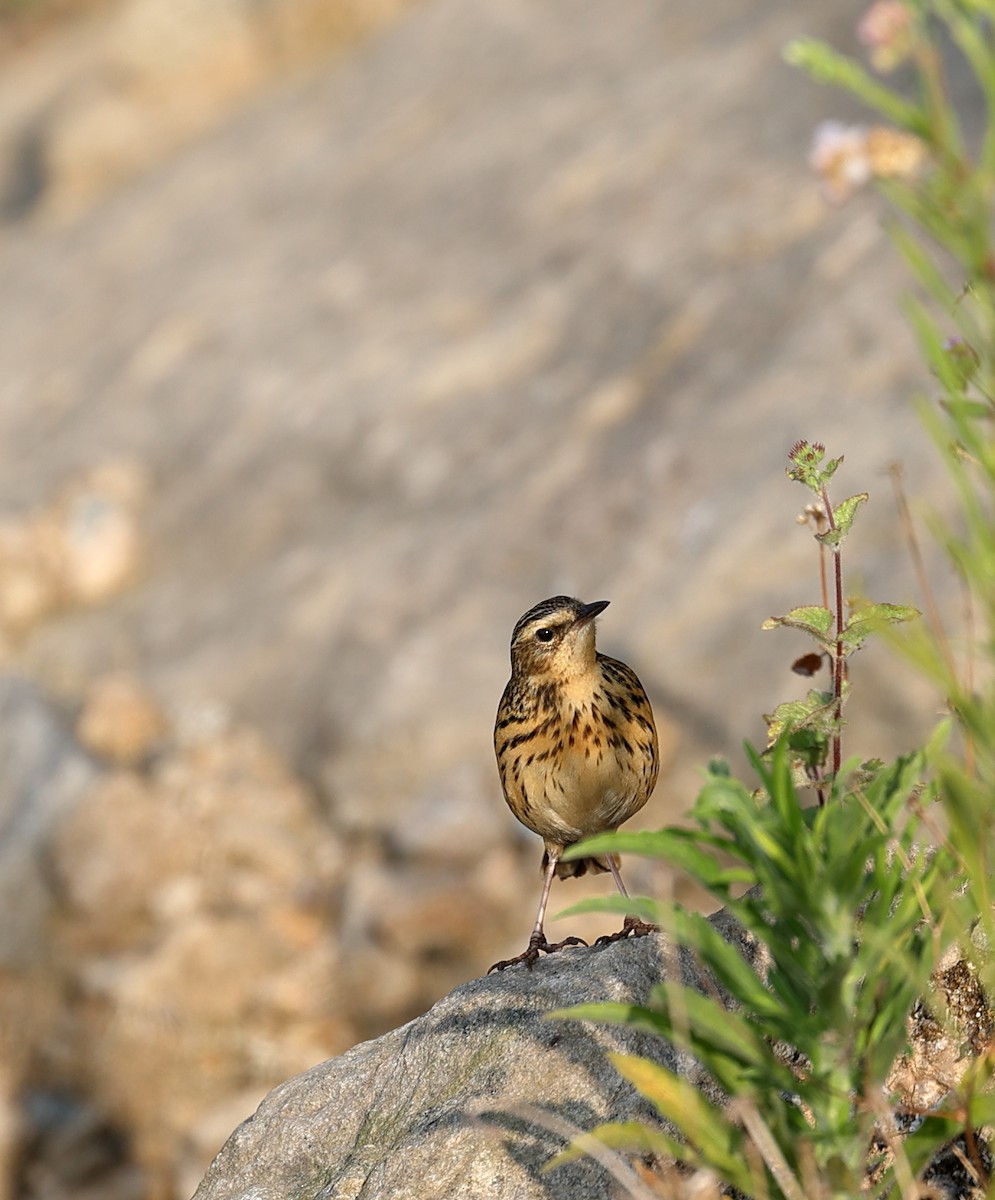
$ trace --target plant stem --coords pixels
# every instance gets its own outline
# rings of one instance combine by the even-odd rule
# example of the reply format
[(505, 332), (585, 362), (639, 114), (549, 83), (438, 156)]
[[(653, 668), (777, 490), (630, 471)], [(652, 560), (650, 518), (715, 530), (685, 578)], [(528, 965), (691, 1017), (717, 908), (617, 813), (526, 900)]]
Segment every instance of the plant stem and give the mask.
[[(832, 741), (832, 772), (834, 781), (838, 776), (841, 764), (842, 743), (841, 730), (844, 658), (843, 635), (844, 623), (841, 549), (838, 543), (833, 545), (833, 555), (835, 590), (836, 640), (832, 665), (834, 708), (834, 727)], [(824, 486), (821, 490), (821, 498), (829, 528), (835, 531), (836, 525), (827, 490)]]

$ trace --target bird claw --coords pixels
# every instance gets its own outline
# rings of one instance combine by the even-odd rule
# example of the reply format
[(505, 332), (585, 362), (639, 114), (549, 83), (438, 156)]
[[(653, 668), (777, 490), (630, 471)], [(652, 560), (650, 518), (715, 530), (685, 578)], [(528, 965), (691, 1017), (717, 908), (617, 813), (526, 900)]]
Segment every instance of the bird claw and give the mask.
[(641, 937), (652, 933), (659, 932), (659, 926), (645, 922), (636, 917), (629, 916), (625, 918), (622, 929), (611, 935), (604, 935), (595, 940), (594, 946), (603, 946), (632, 937)]
[(523, 962), (530, 971), (538, 960), (541, 953), (550, 954), (567, 947), (577, 945), (587, 947), (588, 943), (578, 937), (569, 937), (557, 943), (548, 943), (543, 934), (534, 934), (531, 938), (527, 950), (513, 958), (495, 963), (488, 970), (488, 974), (494, 971), (502, 971), (509, 967)]

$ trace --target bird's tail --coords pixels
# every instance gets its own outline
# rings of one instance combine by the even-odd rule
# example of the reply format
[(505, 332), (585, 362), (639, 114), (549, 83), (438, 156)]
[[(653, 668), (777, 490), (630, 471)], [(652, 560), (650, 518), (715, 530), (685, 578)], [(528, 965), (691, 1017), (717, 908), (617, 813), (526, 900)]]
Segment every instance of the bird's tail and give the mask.
[[(585, 858), (569, 861), (558, 861), (555, 870), (556, 877), (563, 879), (583, 876), (589, 871), (593, 873), (602, 873), (611, 871), (607, 855)], [(542, 870), (544, 874), (549, 862), (548, 853), (544, 852), (542, 863)], [(620, 858), (616, 855), (611, 855), (617, 869), (620, 865)]]

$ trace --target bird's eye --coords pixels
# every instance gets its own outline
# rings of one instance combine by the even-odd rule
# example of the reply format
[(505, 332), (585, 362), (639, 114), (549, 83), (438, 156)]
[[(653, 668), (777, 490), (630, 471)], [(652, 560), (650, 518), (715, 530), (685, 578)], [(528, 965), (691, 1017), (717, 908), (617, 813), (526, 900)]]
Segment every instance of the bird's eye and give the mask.
[(541, 642), (547, 643), (553, 640), (554, 635), (553, 630), (546, 628), (542, 628), (537, 631), (535, 637)]

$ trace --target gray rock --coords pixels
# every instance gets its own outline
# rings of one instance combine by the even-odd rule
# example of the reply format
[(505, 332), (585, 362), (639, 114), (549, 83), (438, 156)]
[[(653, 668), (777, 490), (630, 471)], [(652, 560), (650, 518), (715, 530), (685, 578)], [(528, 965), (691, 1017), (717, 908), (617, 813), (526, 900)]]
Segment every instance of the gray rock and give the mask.
[(676, 1055), (664, 1042), (612, 1026), (546, 1019), (547, 1013), (562, 1006), (593, 1001), (644, 1002), (663, 971), (660, 946), (653, 938), (599, 948), (565, 951), (539, 963), (531, 973), (521, 966), (472, 981), (452, 992), (422, 1017), (298, 1076), (272, 1091), (255, 1114), (232, 1134), (197, 1191), (194, 1200), (353, 1200), (413, 1200), (430, 1197), (434, 1200), (609, 1200), (617, 1186), (606, 1170), (591, 1160), (565, 1165), (541, 1177), (541, 1168), (565, 1144), (528, 1110), (535, 1107), (583, 1131), (608, 1118), (653, 1120), (652, 1111), (606, 1060), (608, 1049), (636, 1053), (676, 1066)]
[(96, 776), (96, 767), (75, 741), (67, 724), (48, 699), (31, 683), (14, 675), (0, 675), (0, 910), (4, 915), (0, 928), (0, 965), (6, 970), (35, 966), (48, 952), (46, 939), (47, 923), (55, 897), (49, 854), (55, 830)]
[(54, 832), (75, 808), (96, 774), (94, 766), (76, 744), (62, 716), (32, 683), (9, 673), (0, 673), (0, 948), (0, 1194), (6, 1199), (20, 1158), (23, 1117), (21, 1102), (29, 1069), (35, 1064), (40, 1030), (47, 1029), (59, 1008), (60, 998), (52, 967), (59, 955), (50, 938), (51, 924), (58, 907), (59, 889), (52, 870), (51, 851)]
[[(519, 967), (472, 981), (452, 992), (422, 1017), (277, 1086), (227, 1140), (192, 1200), (522, 1200), (625, 1200), (660, 1194), (642, 1186), (626, 1156), (611, 1156), (611, 1171), (589, 1157), (542, 1172), (567, 1139), (605, 1120), (658, 1122), (658, 1116), (618, 1074), (605, 1056), (608, 1051), (639, 1054), (683, 1075), (716, 1104), (724, 1100), (715, 1083), (693, 1059), (662, 1040), (596, 1021), (546, 1020), (552, 1009), (595, 1000), (645, 1004), (654, 985), (679, 973), (683, 984), (703, 990), (702, 975), (692, 956), (653, 937), (598, 948), (570, 950), (543, 961), (531, 972)], [(951, 946), (933, 978), (927, 1003), (916, 1007), (909, 1021), (910, 1049), (893, 1066), (885, 1088), (898, 1110), (927, 1112), (941, 1103), (972, 1057), (989, 1044), (994, 1016), (970, 963)], [(969, 1197), (976, 1192), (963, 1176), (958, 1144), (940, 1150), (926, 1173), (942, 1195)], [(709, 919), (762, 976), (767, 969), (766, 953), (723, 909)], [(654, 1176), (666, 1176), (668, 1164), (647, 1156), (642, 1160)], [(932, 1013), (947, 1006), (942, 1031)]]
[[(243, 97), (294, 66), (344, 49), (388, 20), (406, 0), (217, 0), (163, 3), (158, 0), (116, 0), (96, 5), (28, 6), (5, 7), (0, 37), (0, 222), (37, 214), (62, 220), (78, 216), (107, 192), (218, 124)], [(13, 52), (24, 37), (35, 44)]]

